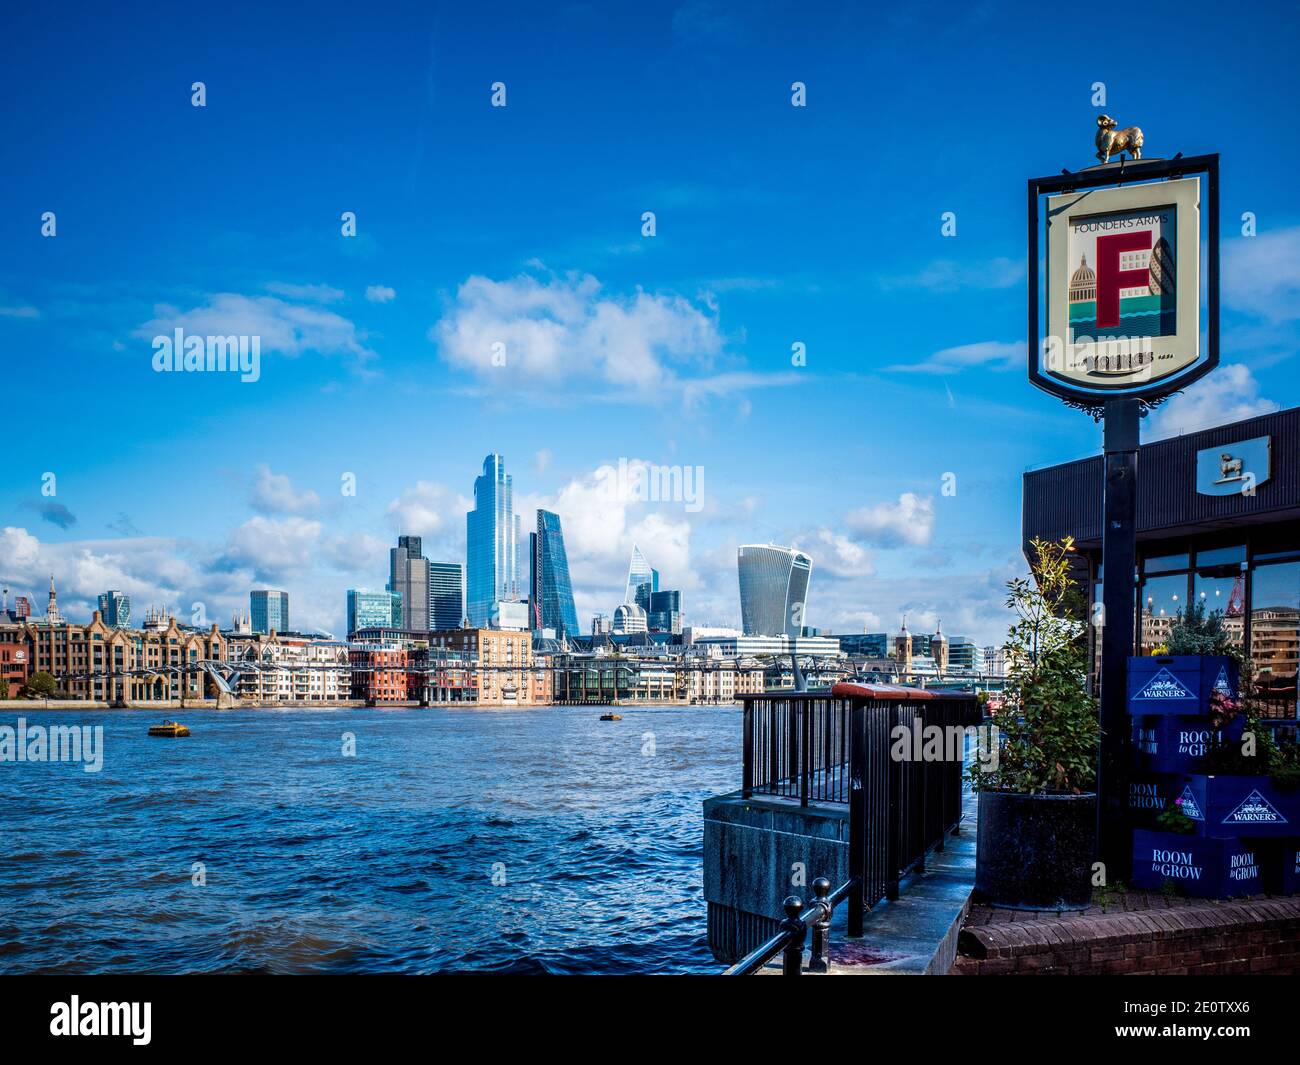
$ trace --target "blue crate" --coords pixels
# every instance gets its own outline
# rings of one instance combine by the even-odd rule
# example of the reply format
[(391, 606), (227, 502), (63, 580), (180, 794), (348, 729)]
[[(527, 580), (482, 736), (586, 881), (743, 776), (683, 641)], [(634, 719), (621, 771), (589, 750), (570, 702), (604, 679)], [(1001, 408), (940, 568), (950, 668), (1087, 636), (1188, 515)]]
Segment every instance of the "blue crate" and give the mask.
[(1292, 838), (1284, 842), (1280, 852), (1281, 894), (1295, 894), (1300, 893), (1300, 840)]
[(1197, 835), (1222, 838), (1281, 838), (1300, 834), (1300, 792), (1279, 789), (1268, 776), (1205, 775), (1191, 774), (1184, 776), (1176, 797), (1182, 799), (1182, 812), (1197, 824)]
[(1284, 839), (1265, 841), (1260, 845), (1263, 850), (1264, 874), (1263, 886), (1265, 891), (1271, 894), (1291, 895), (1300, 893), (1300, 838), (1291, 837)]
[(1212, 743), (1239, 743), (1244, 729), (1244, 719), (1240, 714), (1221, 729), (1213, 729), (1208, 717), (1185, 715), (1146, 715), (1132, 718), (1135, 767), (1146, 772), (1172, 772), (1182, 774), (1204, 772), (1205, 752)]
[(1132, 884), (1141, 888), (1160, 890), (1170, 883), (1196, 897), (1222, 898), (1258, 894), (1262, 889), (1262, 865), (1259, 848), (1254, 841), (1231, 838), (1214, 838), (1138, 829), (1134, 831)]
[(1158, 816), (1171, 805), (1184, 786), (1183, 776), (1178, 774), (1135, 772), (1130, 775), (1126, 804), (1131, 825), (1156, 829)]
[(1234, 703), (1238, 698), (1239, 668), (1234, 660), (1225, 656), (1161, 656), (1157, 657), (1132, 657), (1128, 659), (1128, 710), (1131, 715), (1192, 715), (1209, 713), (1212, 694), (1215, 690)]

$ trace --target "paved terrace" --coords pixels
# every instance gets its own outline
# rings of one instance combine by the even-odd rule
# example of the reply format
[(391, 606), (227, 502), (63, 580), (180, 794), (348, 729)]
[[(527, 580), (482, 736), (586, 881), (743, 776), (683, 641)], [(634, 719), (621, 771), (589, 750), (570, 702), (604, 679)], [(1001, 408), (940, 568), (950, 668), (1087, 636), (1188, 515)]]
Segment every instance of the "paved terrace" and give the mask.
[[(962, 817), (958, 834), (948, 836), (943, 851), (927, 855), (925, 872), (913, 872), (901, 880), (898, 900), (883, 900), (866, 914), (862, 939), (847, 939), (845, 929), (846, 905), (837, 908), (832, 931), (827, 975), (941, 975), (949, 972), (957, 956), (958, 936), (969, 908), (975, 873), (978, 798), (966, 787), (963, 794)], [(782, 966), (779, 953), (762, 971), (763, 975), (779, 974)], [(805, 951), (805, 971), (810, 957)]]
[(963, 795), (962, 816), (958, 834), (947, 836), (943, 850), (928, 854), (924, 872), (913, 872), (901, 881), (898, 900), (881, 902), (866, 914), (863, 937), (859, 940), (846, 939), (842, 928), (835, 929), (831, 939), (828, 975), (939, 975), (947, 973), (956, 959), (959, 932), (969, 907), (975, 874), (977, 805), (976, 795), (966, 787)]

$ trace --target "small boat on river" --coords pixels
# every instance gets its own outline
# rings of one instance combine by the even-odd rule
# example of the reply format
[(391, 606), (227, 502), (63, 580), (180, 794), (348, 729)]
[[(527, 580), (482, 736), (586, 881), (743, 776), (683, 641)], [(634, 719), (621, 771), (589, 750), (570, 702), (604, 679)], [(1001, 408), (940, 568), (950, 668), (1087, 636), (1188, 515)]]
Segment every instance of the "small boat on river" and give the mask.
[(600, 716), (600, 721), (618, 721), (622, 720), (622, 716), (617, 714), (607, 713)]
[(164, 720), (163, 724), (151, 726), (147, 732), (151, 736), (173, 738), (190, 736), (190, 731), (188, 727), (176, 721)]

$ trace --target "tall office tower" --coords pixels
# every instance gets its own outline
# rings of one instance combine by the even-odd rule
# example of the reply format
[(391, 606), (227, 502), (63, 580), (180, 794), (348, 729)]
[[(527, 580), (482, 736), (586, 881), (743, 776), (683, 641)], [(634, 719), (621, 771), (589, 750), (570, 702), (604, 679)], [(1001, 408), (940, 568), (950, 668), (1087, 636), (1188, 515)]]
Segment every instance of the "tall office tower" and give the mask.
[(659, 572), (651, 567), (637, 545), (634, 543), (631, 556), (624, 602), (637, 604), (648, 614), (651, 594), (659, 590)]
[(129, 596), (116, 590), (111, 589), (98, 596), (98, 609), (105, 624), (117, 628), (129, 628), (131, 613), (131, 601)]
[(458, 563), (431, 562), (429, 564), (429, 627), (431, 631), (447, 631), (459, 629), (464, 621), (464, 567)]
[(653, 591), (649, 598), (648, 625), (649, 631), (656, 632), (678, 634), (682, 634), (681, 592), (676, 590)]
[(289, 594), (283, 591), (266, 589), (250, 591), (250, 612), (253, 632), (257, 633), (284, 632), (289, 630)]
[(390, 574), (387, 591), (400, 595), (402, 604), (402, 628), (409, 631), (425, 632), (429, 630), (429, 562), (422, 557), (421, 537), (399, 536), (397, 547), (390, 549)]
[(347, 594), (347, 633), (349, 637), (356, 631), (369, 628), (392, 628), (399, 629), (403, 627), (403, 618), (400, 594), (389, 591), (374, 592), (364, 589), (348, 589)]
[(591, 627), (591, 635), (596, 635), (607, 634), (611, 632), (611, 618), (607, 615), (601, 614), (593, 615)]
[(769, 545), (746, 545), (740, 547), (738, 553), (738, 571), (743, 631), (745, 635), (800, 636), (806, 618), (806, 605), (812, 562), (809, 556), (793, 549)]
[(580, 635), (560, 517), (552, 512), (538, 509), (537, 514), (537, 530), (529, 537), (532, 547), (530, 601), (533, 629), (553, 629), (557, 638), (571, 638)]
[(493, 605), (500, 602), (516, 602), (520, 600), (519, 563), (520, 523), (513, 509), (512, 478), (506, 473), (502, 456), (493, 452), (484, 459), (482, 475), (474, 481), (474, 509), (467, 513), (466, 614), (472, 627), (489, 627), (494, 616), (500, 615)]

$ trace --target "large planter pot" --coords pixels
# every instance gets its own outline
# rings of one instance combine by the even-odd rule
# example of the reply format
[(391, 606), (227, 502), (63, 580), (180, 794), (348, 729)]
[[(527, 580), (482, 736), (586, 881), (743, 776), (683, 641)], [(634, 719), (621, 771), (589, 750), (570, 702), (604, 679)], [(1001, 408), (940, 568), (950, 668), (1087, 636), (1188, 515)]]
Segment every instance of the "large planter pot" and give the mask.
[(1083, 909), (1090, 905), (1092, 868), (1096, 853), (1096, 794), (1025, 794), (984, 790), (979, 796), (975, 898), (997, 907), (1027, 910)]
[(1239, 689), (1239, 667), (1233, 659), (1225, 656), (1145, 656), (1128, 658), (1128, 710), (1131, 715), (1195, 715), (1208, 713), (1211, 708), (1211, 694), (1216, 691), (1227, 700), (1236, 702)]
[(1132, 883), (1137, 887), (1159, 891), (1171, 885), (1194, 897), (1219, 898), (1253, 895), (1262, 890), (1261, 853), (1258, 841), (1235, 838), (1212, 838), (1138, 829), (1134, 831)]

